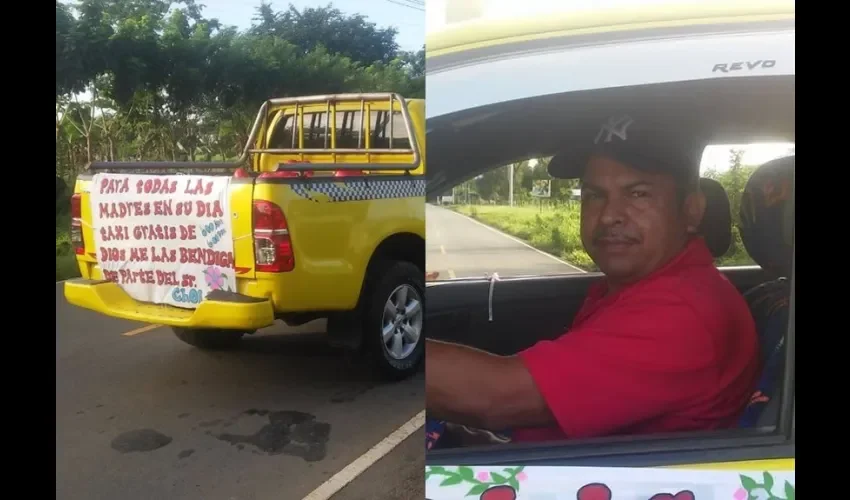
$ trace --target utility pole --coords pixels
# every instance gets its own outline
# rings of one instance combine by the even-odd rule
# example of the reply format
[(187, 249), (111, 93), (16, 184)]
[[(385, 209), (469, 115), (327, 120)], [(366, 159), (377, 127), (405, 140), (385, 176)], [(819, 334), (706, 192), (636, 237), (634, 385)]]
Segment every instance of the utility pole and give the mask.
[(514, 205), (513, 189), (514, 179), (514, 165), (513, 163), (509, 165), (509, 204), (512, 208)]

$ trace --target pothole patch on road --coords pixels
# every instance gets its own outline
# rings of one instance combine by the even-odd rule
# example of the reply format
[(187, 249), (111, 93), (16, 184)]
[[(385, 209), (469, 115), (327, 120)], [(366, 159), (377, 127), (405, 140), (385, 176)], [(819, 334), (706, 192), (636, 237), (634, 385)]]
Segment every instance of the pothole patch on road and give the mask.
[(215, 437), (236, 446), (241, 450), (246, 445), (250, 445), (269, 455), (275, 455), (284, 454), (299, 457), (308, 462), (320, 461), (325, 458), (326, 448), (331, 428), (330, 424), (317, 421), (315, 416), (307, 413), (295, 411), (273, 411), (250, 409), (241, 415), (256, 416), (267, 416), (269, 422), (253, 434), (238, 434), (222, 433)]
[(172, 440), (172, 438), (152, 429), (139, 429), (125, 432), (114, 438), (111, 444), (112, 448), (122, 453), (139, 452), (146, 452), (155, 450), (163, 447), (169, 444)]

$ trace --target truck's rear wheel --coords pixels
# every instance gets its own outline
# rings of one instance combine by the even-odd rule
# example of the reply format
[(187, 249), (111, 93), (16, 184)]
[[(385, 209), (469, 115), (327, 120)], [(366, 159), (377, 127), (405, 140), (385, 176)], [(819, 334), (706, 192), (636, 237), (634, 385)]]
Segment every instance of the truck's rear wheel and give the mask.
[(394, 380), (403, 379), (413, 374), (418, 368), (424, 357), (424, 277), (422, 271), (411, 263), (400, 261), (381, 263), (370, 274), (371, 282), (366, 303), (363, 334), (368, 354), (374, 359), (379, 370), (387, 377)]
[(230, 349), (238, 345), (245, 332), (234, 330), (202, 329), (195, 329), (179, 327), (171, 327), (177, 338), (188, 344), (201, 349), (210, 350)]

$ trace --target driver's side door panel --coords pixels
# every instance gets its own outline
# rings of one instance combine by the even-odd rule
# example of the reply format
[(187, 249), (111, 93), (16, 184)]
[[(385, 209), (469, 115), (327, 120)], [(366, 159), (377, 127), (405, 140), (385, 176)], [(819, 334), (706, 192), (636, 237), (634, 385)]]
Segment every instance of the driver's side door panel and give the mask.
[[(460, 343), (501, 355), (508, 355), (521, 351), (540, 340), (556, 338), (566, 331), (583, 302), (589, 287), (603, 276), (599, 273), (503, 279), (494, 283), (484, 280), (462, 280), (429, 284), (426, 293), (426, 331), (429, 338)], [(724, 268), (724, 273), (742, 293), (765, 280), (763, 272), (758, 266)], [(492, 285), (492, 307), (489, 299)]]

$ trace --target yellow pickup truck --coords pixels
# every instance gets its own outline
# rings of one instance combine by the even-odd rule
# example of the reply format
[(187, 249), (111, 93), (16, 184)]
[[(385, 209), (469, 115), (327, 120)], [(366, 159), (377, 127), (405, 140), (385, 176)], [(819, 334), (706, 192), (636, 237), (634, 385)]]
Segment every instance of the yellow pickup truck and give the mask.
[(198, 348), (215, 349), (235, 346), (242, 336), (273, 324), (278, 318), (292, 326), (327, 317), (330, 342), (367, 353), (386, 376), (396, 379), (412, 375), (423, 358), (423, 322), (425, 239), (425, 126), (424, 99), (407, 99), (395, 93), (367, 93), (270, 99), (261, 106), (240, 158), (233, 162), (95, 162), (76, 181), (72, 201), (71, 236), (82, 277), (65, 282), (64, 294), (69, 303), (113, 317), (170, 326), (179, 339)]

